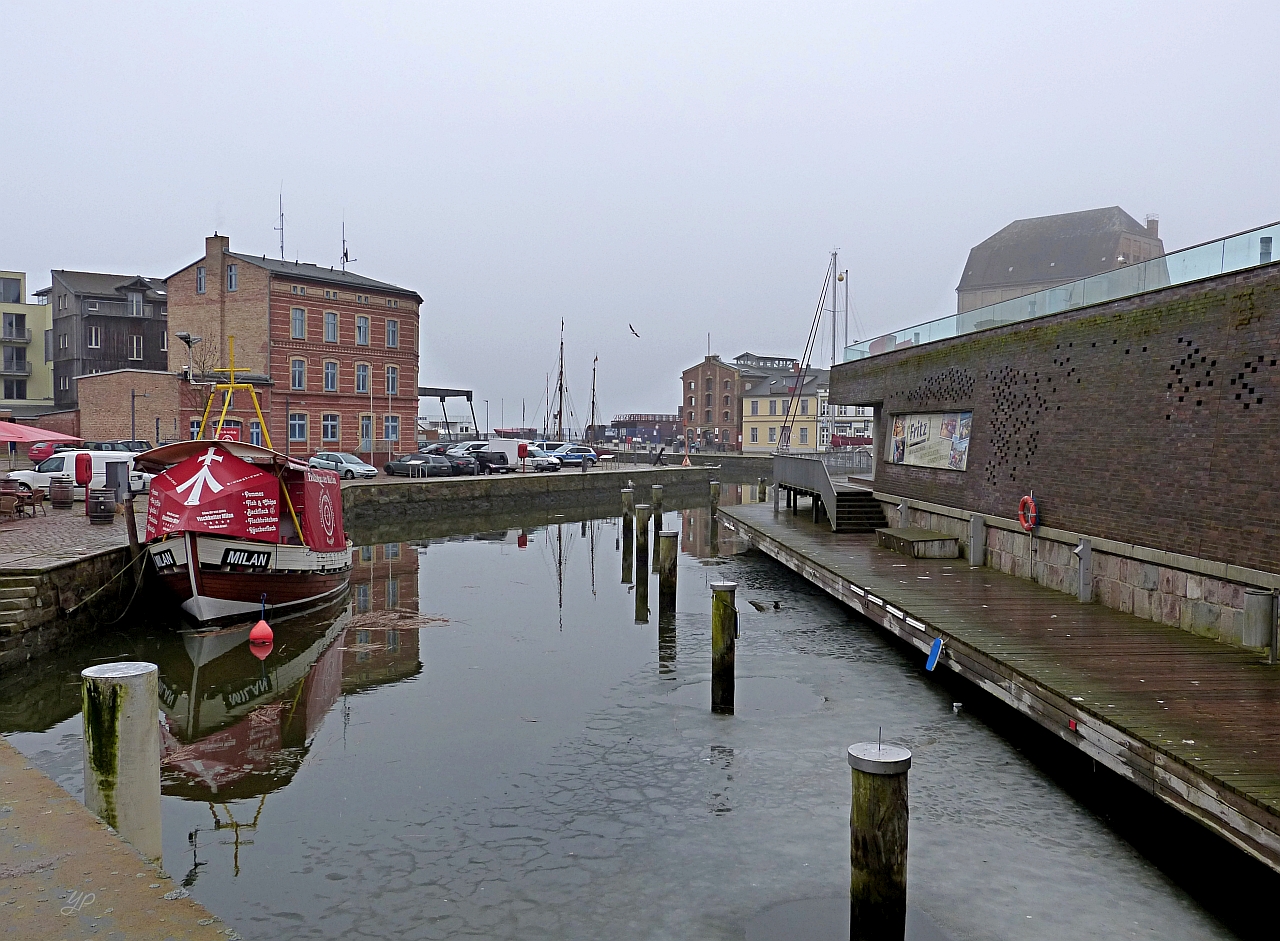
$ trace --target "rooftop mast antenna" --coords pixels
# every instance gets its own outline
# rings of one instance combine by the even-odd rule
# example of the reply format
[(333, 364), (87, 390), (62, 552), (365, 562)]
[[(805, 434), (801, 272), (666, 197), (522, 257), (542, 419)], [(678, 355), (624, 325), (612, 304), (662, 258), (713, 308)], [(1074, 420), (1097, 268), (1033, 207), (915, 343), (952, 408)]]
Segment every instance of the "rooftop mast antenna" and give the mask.
[(275, 229), (279, 234), (280, 258), (285, 261), (285, 216), (283, 210), (283, 199), (282, 190), (283, 182), (282, 180), (279, 198), (279, 212), (278, 216), (279, 222)]
[(353, 259), (349, 257), (349, 253), (345, 236), (345, 215), (344, 213), (342, 224), (342, 248), (341, 263), (342, 271), (345, 272), (346, 263), (355, 263), (359, 259)]

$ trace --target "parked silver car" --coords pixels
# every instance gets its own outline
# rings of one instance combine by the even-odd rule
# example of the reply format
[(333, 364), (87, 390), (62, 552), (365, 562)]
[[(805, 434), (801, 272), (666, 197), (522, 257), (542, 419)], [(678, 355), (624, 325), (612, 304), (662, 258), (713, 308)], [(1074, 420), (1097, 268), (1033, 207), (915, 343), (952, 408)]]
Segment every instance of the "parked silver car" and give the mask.
[(320, 452), (309, 459), (308, 465), (312, 467), (333, 470), (343, 479), (366, 478), (374, 478), (379, 474), (376, 468), (364, 462), (353, 454), (342, 452)]

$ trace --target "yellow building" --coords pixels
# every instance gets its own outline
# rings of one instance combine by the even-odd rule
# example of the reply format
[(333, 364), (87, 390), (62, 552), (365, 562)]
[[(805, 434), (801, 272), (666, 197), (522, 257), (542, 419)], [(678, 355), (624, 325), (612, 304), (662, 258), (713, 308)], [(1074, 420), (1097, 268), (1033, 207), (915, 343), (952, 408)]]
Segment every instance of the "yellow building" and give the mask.
[(0, 271), (0, 409), (8, 412), (14, 417), (30, 416), (49, 411), (54, 407), (52, 368), (46, 348), (46, 331), (50, 329), (50, 309), (47, 305), (27, 304), (26, 274), (21, 272)]
[(797, 394), (795, 387), (798, 376), (790, 374), (765, 379), (744, 390), (742, 405), (742, 453), (766, 454), (785, 447), (792, 452), (816, 452), (821, 448), (820, 423), (820, 402), (825, 401), (828, 379), (827, 371), (820, 371), (815, 375), (811, 375)]

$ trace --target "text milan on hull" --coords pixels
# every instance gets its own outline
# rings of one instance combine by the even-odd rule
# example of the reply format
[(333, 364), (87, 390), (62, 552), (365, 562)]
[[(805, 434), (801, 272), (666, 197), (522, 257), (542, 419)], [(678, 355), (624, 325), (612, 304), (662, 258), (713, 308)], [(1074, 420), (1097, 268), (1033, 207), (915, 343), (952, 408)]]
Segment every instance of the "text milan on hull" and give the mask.
[(277, 611), (316, 603), (346, 590), (352, 566), (350, 545), (343, 527), (340, 485), (335, 472), (310, 467), (279, 452), (238, 441), (198, 439), (159, 447), (139, 456), (134, 465), (156, 475), (151, 482), (146, 525), (146, 549), (164, 587), (190, 616), (203, 623), (256, 614), (262, 601)]

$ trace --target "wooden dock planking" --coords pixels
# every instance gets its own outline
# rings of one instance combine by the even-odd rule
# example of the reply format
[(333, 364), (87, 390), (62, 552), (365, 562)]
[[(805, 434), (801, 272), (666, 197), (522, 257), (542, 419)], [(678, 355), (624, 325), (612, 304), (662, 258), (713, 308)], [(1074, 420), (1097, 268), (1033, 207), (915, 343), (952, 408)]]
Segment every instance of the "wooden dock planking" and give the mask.
[(835, 534), (800, 515), (773, 512), (771, 505), (720, 507), (719, 514), (752, 544), (923, 652), (940, 635), (947, 646), (940, 662), (1150, 793), (1202, 822), (1239, 847), (1280, 871), (1280, 669), (1261, 665), (1258, 655), (1095, 604), (1080, 604), (1071, 596), (961, 560), (911, 559), (877, 546), (874, 534)]

